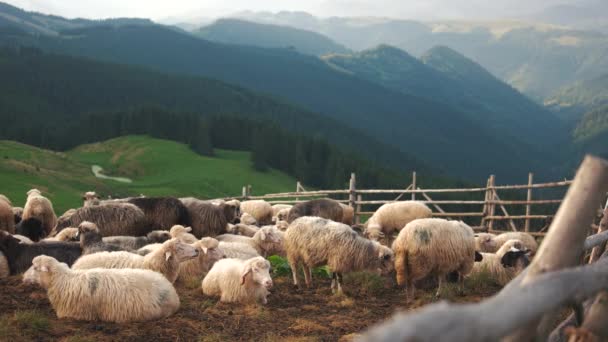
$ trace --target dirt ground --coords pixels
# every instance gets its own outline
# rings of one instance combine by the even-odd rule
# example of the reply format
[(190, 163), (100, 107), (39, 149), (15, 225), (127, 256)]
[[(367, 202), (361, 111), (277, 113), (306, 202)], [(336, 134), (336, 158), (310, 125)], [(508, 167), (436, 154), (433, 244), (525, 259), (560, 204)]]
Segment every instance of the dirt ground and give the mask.
[[(266, 306), (247, 306), (219, 303), (217, 299), (204, 297), (200, 289), (200, 282), (187, 285), (176, 285), (181, 299), (181, 308), (174, 316), (158, 321), (140, 323), (118, 324), (57, 319), (44, 291), (36, 286), (22, 284), (20, 275), (0, 281), (0, 341), (7, 341), (147, 341), (348, 341), (369, 326), (390, 317), (397, 310), (410, 310), (435, 301), (432, 290), (418, 290), (416, 301), (409, 306), (405, 305), (405, 292), (367, 277), (344, 277), (345, 296), (336, 296), (331, 293), (329, 279), (317, 279), (314, 288), (309, 290), (297, 290), (291, 285), (289, 277), (275, 278), (275, 286)], [(493, 294), (498, 289), (487, 289), (472, 295), (451, 295), (448, 299), (457, 302), (475, 302)]]

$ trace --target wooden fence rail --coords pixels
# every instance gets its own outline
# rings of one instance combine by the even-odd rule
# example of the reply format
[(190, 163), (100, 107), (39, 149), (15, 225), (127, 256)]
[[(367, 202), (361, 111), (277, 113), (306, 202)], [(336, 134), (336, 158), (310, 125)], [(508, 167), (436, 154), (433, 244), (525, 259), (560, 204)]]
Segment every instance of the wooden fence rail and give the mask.
[[(468, 188), (426, 189), (420, 187), (421, 181), (413, 171), (411, 184), (403, 189), (356, 189), (356, 175), (352, 172), (349, 184), (349, 189), (306, 191), (299, 181), (297, 182), (296, 191), (253, 196), (250, 185), (243, 187), (243, 195), (235, 198), (243, 200), (256, 199), (263, 199), (272, 204), (293, 204), (303, 202), (315, 198), (331, 197), (340, 202), (349, 205), (354, 208), (355, 215), (354, 222), (358, 224), (365, 221), (364, 216), (372, 215), (379, 205), (410, 199), (419, 201), (433, 208), (433, 216), (468, 220), (467, 222), (480, 231), (502, 231), (494, 227), (505, 221), (505, 228), (509, 228), (513, 231), (521, 230), (533, 233), (538, 236), (542, 236), (549, 222), (553, 217), (558, 206), (562, 202), (561, 198), (548, 199), (538, 196), (533, 200), (533, 191), (541, 189), (562, 188), (564, 193), (572, 182), (568, 180), (534, 184), (532, 172), (528, 176), (527, 183), (519, 185), (495, 185), (496, 178), (493, 174), (489, 177), (485, 187)], [(521, 199), (513, 198), (517, 190), (524, 190)], [(431, 196), (448, 196), (449, 199), (440, 199), (434, 200)], [(501, 199), (498, 191), (506, 191), (507, 195), (501, 194), (506, 199)], [(398, 194), (396, 198), (380, 199), (394, 194)], [(467, 199), (453, 199), (460, 194)], [(480, 218), (481, 221), (473, 222), (474, 218)], [(450, 206), (452, 210), (448, 210), (443, 206)], [(533, 221), (538, 223), (533, 225)]]

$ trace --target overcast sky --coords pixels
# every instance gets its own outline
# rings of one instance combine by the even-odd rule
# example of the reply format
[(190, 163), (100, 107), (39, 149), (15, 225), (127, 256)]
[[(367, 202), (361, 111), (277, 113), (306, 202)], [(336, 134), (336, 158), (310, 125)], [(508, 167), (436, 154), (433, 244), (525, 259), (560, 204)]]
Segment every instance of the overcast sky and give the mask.
[(245, 10), (260, 11), (306, 11), (319, 16), (381, 16), (418, 19), (450, 19), (509, 18), (536, 12), (553, 5), (586, 3), (605, 0), (169, 0), (0, 0), (27, 10), (59, 15), (71, 18), (76, 17), (90, 18), (133, 17), (151, 18), (157, 20), (169, 17), (218, 17)]

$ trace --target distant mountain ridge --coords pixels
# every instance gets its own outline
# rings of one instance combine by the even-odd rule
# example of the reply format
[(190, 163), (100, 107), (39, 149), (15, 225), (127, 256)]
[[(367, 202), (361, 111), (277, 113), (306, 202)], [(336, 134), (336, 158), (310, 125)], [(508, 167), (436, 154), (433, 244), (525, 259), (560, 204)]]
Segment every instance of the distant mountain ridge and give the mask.
[(332, 53), (346, 53), (350, 51), (342, 45), (336, 43), (323, 35), (310, 31), (302, 30), (284, 26), (262, 24), (235, 19), (221, 19), (208, 26), (204, 26), (194, 31), (194, 34), (202, 38), (218, 42), (241, 45), (248, 45), (272, 48), (292, 48), (301, 53), (320, 56)]

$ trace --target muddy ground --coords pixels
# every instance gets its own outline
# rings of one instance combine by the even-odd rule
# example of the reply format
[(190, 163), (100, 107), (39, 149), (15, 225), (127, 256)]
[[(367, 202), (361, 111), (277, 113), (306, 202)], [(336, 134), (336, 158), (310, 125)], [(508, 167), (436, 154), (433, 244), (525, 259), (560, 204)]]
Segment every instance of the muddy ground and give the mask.
[[(335, 296), (330, 292), (330, 279), (317, 279), (314, 288), (309, 290), (296, 290), (290, 283), (290, 277), (275, 278), (275, 286), (266, 306), (245, 306), (219, 303), (217, 299), (204, 297), (200, 289), (200, 282), (176, 285), (181, 301), (181, 308), (174, 316), (158, 321), (140, 323), (120, 324), (66, 320), (58, 320), (43, 290), (35, 286), (22, 284), (20, 275), (0, 281), (0, 340), (6, 341), (227, 341), (329, 341), (348, 340), (369, 326), (389, 317), (398, 310), (411, 310), (435, 301), (432, 290), (419, 290), (412, 305), (406, 306), (404, 292), (365, 274), (345, 277), (345, 296)], [(493, 294), (498, 288), (467, 289), (464, 296), (449, 289), (444, 297), (456, 302), (475, 302)]]

